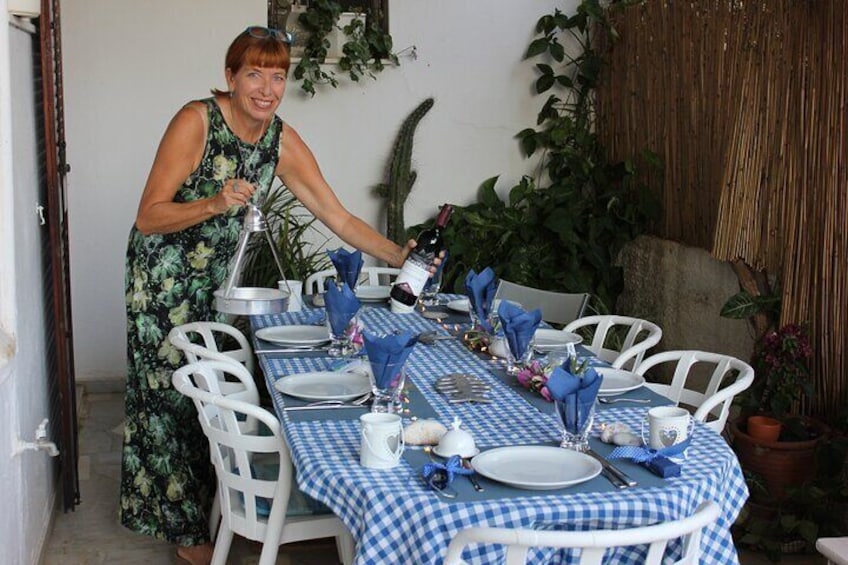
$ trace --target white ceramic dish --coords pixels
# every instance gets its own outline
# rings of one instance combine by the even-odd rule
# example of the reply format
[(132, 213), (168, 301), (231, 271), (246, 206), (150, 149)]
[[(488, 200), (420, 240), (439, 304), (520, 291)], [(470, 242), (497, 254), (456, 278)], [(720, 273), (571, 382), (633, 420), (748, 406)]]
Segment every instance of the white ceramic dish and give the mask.
[(514, 446), (491, 449), (483, 452), (472, 459), (471, 464), (478, 473), (490, 479), (518, 488), (533, 490), (550, 490), (563, 488), (585, 482), (600, 474), (602, 467), (597, 460), (585, 454), (557, 447), (541, 446)]
[(640, 388), (645, 385), (645, 379), (641, 376), (626, 370), (603, 367), (594, 367), (595, 371), (602, 375), (603, 379), (601, 387), (598, 393), (599, 396), (612, 396), (622, 394), (626, 392)]
[(447, 308), (456, 312), (465, 313), (469, 313), (470, 309), (470, 303), (469, 299), (465, 298), (466, 299), (459, 299), (453, 300), (447, 303)]
[(287, 325), (285, 326), (276, 326), (263, 328), (256, 331), (255, 335), (260, 339), (281, 345), (292, 346), (305, 346), (305, 347), (322, 345), (330, 341), (328, 330), (325, 326), (305, 325)]
[(566, 348), (568, 344), (576, 345), (582, 342), (583, 338), (579, 334), (558, 330), (541, 328), (536, 330), (534, 337), (534, 347), (537, 351), (546, 352), (561, 350)]
[(432, 450), (435, 455), (442, 458), (448, 458), (454, 455), (458, 455), (464, 458), (471, 458), (476, 456), (481, 452), (477, 447), (473, 448), (470, 452), (466, 453), (455, 453), (447, 451), (441, 450), (438, 445), (434, 446)]
[(277, 380), (274, 384), (275, 389), (284, 394), (306, 400), (338, 400), (342, 401), (351, 400), (362, 396), (371, 391), (370, 381), (367, 375), (357, 372), (324, 372), (313, 372), (290, 375)]
[(356, 297), (362, 302), (385, 302), (390, 296), (391, 287), (387, 286), (365, 285), (361, 285), (356, 288), (355, 293)]

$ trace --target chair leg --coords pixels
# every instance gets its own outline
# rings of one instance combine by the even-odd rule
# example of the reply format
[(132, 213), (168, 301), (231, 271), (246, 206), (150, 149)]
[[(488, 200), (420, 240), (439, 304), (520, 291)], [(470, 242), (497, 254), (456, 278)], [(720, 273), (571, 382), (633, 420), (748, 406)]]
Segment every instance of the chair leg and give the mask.
[(355, 545), (353, 537), (345, 527), (344, 531), (335, 537), (338, 554), (342, 565), (351, 565), (353, 562), (355, 551)]
[(233, 531), (223, 523), (219, 529), (217, 539), (215, 543), (211, 565), (226, 565), (227, 559), (230, 549), (233, 537)]
[(221, 517), (221, 509), (220, 492), (216, 487), (216, 490), (209, 516), (209, 523), (210, 539), (215, 540)]

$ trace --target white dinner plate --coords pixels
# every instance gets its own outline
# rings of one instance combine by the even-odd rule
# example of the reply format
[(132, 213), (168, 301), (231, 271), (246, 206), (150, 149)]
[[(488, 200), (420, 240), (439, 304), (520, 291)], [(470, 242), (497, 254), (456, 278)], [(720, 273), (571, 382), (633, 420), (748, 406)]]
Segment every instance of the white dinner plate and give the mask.
[(491, 449), (483, 452), (472, 459), (471, 464), (478, 473), (492, 480), (519, 488), (534, 490), (554, 490), (574, 485), (590, 480), (599, 474), (603, 468), (597, 460), (585, 454), (557, 447), (543, 446), (514, 446)]
[(540, 328), (536, 330), (534, 337), (534, 348), (541, 352), (550, 352), (565, 349), (568, 344), (576, 345), (582, 342), (583, 338), (578, 334), (560, 330)]
[(314, 346), (321, 345), (330, 341), (328, 329), (324, 326), (306, 325), (287, 325), (283, 326), (276, 326), (263, 328), (256, 331), (256, 337), (271, 342), (282, 345), (293, 346)]
[(389, 299), (391, 287), (387, 286), (367, 285), (361, 285), (356, 288), (355, 293), (356, 297), (362, 302), (383, 302)]
[(594, 367), (595, 371), (603, 377), (602, 383), (598, 393), (599, 396), (612, 396), (624, 393), (642, 387), (645, 383), (645, 379), (641, 376), (626, 370), (603, 367)]
[(456, 312), (465, 313), (469, 313), (470, 309), (470, 300), (466, 298), (462, 299), (453, 300), (447, 303), (447, 308)]
[(280, 392), (287, 395), (306, 400), (339, 400), (344, 401), (358, 398), (371, 391), (370, 381), (367, 375), (360, 372), (332, 372), (325, 371), (319, 372), (300, 373), (284, 377), (274, 382), (274, 387)]

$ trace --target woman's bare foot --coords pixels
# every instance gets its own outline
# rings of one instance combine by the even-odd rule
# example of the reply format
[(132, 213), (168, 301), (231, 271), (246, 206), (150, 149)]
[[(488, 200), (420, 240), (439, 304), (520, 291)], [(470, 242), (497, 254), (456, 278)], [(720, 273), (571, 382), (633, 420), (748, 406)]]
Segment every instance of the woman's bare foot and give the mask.
[(213, 552), (213, 547), (211, 543), (207, 543), (202, 545), (190, 546), (180, 546), (177, 550), (177, 556), (191, 565), (208, 565), (211, 563)]

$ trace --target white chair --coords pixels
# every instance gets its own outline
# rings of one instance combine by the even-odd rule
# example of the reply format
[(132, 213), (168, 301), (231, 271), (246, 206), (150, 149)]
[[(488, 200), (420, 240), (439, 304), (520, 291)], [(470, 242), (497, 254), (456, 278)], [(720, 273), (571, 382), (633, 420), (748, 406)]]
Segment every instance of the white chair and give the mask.
[[(750, 387), (754, 379), (754, 370), (750, 365), (732, 356), (693, 350), (678, 350), (658, 353), (644, 359), (633, 372), (643, 376), (652, 368), (667, 363), (675, 364), (671, 384), (647, 383), (646, 387), (668, 398), (677, 404), (682, 404), (697, 408), (693, 417), (721, 434), (725, 426), (733, 399), (738, 394)], [(701, 370), (711, 371), (705, 387), (694, 388), (692, 381), (705, 380), (700, 377), (707, 377)]]
[(816, 542), (816, 550), (828, 560), (828, 565), (848, 565), (848, 537), (832, 537), (830, 538), (819, 538)]
[(542, 317), (544, 321), (557, 324), (567, 324), (582, 316), (590, 295), (586, 293), (564, 293), (533, 288), (501, 279), (498, 284), (495, 294), (494, 299), (502, 299), (519, 303), (525, 310), (532, 310), (538, 308), (542, 311)]
[[(611, 363), (614, 368), (623, 368), (632, 369), (640, 364), (646, 351), (658, 343), (663, 335), (660, 327), (649, 321), (637, 318), (614, 315), (597, 315), (580, 318), (565, 326), (564, 331), (575, 332), (579, 329), (595, 326), (594, 332), (591, 343), (586, 346), (590, 351), (603, 360)], [(622, 328), (628, 328), (627, 334), (622, 341), (620, 347), (616, 347), (609, 343), (610, 330), (615, 327)]]
[[(220, 371), (244, 379), (251, 378), (245, 368), (229, 361), (200, 361), (180, 368), (172, 377), (174, 388), (194, 401), (202, 428), (209, 441), (211, 459), (214, 466), (221, 498), (222, 520), (215, 544), (212, 565), (225, 565), (234, 534), (263, 543), (259, 565), (271, 565), (276, 562), (279, 545), (296, 541), (329, 537), (335, 537), (341, 561), (346, 565), (352, 562), (354, 549), (353, 540), (343, 523), (333, 513), (302, 515), (304, 507), (293, 513), (292, 497), (296, 494), (303, 496), (292, 484), (293, 468), (288, 447), (282, 434), (278, 417), (258, 406), (204, 389), (208, 386), (216, 388)], [(252, 422), (261, 423), (270, 435), (260, 433)]]
[[(362, 284), (374, 286), (386, 285), (395, 279), (400, 273), (400, 269), (391, 267), (364, 266), (361, 271), (358, 284)], [(336, 270), (333, 268), (314, 273), (306, 278), (304, 292), (307, 296), (324, 292), (324, 280), (327, 278), (335, 278), (337, 274)]]
[(571, 531), (553, 531), (480, 527), (469, 528), (459, 531), (449, 545), (444, 565), (460, 565), (464, 563), (461, 558), (463, 547), (473, 543), (501, 544), (507, 546), (505, 565), (524, 565), (529, 547), (573, 548), (581, 550), (577, 561), (581, 565), (601, 565), (606, 549), (649, 544), (648, 554), (640, 564), (649, 565), (661, 563), (668, 542), (683, 537), (683, 556), (674, 565), (697, 565), (700, 554), (700, 540), (703, 529), (717, 519), (720, 513), (718, 505), (711, 501), (706, 501), (690, 516), (674, 521), (648, 526), (617, 530)]

